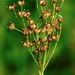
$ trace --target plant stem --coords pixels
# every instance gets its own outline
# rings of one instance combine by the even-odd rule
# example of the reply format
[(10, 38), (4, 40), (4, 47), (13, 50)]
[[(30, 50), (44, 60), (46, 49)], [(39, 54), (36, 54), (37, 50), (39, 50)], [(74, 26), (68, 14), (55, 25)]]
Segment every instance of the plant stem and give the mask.
[(40, 71), (39, 69), (39, 75), (44, 75), (44, 71)]
[(37, 11), (38, 9), (38, 0), (36, 0), (36, 1)]
[[(22, 18), (23, 24), (26, 29), (26, 27), (25, 22), (23, 16)], [(23, 6), (21, 6), (21, 13), (23, 10)]]
[(17, 19), (17, 14), (14, 8), (13, 10), (16, 17)]
[(54, 20), (55, 16), (55, 4), (53, 4), (53, 15), (52, 20)]
[(37, 65), (38, 67), (38, 63), (36, 59), (30, 49), (31, 48), (28, 49), (35, 62)]
[(22, 31), (16, 28), (15, 29), (15, 30), (22, 33)]

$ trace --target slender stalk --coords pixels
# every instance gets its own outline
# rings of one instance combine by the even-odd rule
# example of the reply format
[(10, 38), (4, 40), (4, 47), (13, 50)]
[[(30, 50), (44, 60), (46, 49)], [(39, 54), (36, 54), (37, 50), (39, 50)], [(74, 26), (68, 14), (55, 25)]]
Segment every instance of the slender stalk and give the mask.
[(23, 18), (22, 17), (23, 24), (26, 29), (26, 26)]
[(16, 28), (15, 29), (15, 30), (22, 33), (22, 31)]
[(62, 2), (60, 6), (61, 9), (64, 2), (64, 0), (62, 0)]
[[(23, 17), (22, 16), (22, 21), (25, 28), (26, 28), (25, 22)], [(23, 10), (23, 6), (21, 6), (21, 13)]]
[(44, 75), (44, 71), (40, 71), (39, 69), (39, 75)]
[(17, 14), (14, 8), (13, 10), (16, 17), (17, 19)]
[(44, 72), (44, 67), (46, 63), (46, 56), (47, 52), (45, 51), (44, 55), (43, 64), (43, 70)]
[(53, 15), (52, 20), (54, 20), (55, 16), (54, 17), (55, 13), (55, 4), (53, 4)]
[(38, 67), (38, 63), (36, 59), (30, 49), (31, 48), (28, 49), (35, 62), (37, 65)]
[(38, 0), (36, 0), (36, 1), (37, 11), (38, 9)]

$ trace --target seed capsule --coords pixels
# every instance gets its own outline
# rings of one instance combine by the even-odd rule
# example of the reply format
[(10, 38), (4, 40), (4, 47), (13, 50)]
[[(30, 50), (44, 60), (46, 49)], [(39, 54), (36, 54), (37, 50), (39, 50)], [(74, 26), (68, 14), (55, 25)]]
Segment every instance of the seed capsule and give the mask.
[(24, 7), (25, 3), (24, 0), (21, 2), (22, 7), (23, 5)]
[(13, 4), (14, 10), (17, 6), (17, 4)]
[(41, 31), (37, 28), (36, 28), (33, 30), (35, 34), (37, 34)]
[(41, 51), (45, 51), (45, 48), (43, 47), (41, 47)]
[(50, 11), (48, 9), (47, 13), (47, 17), (51, 16), (50, 15)]
[(13, 23), (11, 23), (10, 26), (6, 27), (10, 30), (14, 30), (15, 28), (15, 24)]
[(60, 12), (61, 8), (60, 10), (60, 7), (56, 6), (55, 9), (56, 12)]
[(12, 6), (8, 6), (8, 8), (9, 10), (13, 10), (15, 8)]
[(46, 11), (42, 11), (43, 20), (44, 19), (45, 19), (49, 17), (50, 15), (50, 11), (48, 10)]
[(40, 5), (45, 6), (46, 6), (46, 2), (45, 1)]
[(60, 18), (59, 17), (58, 22), (62, 23), (63, 22), (63, 18)]
[(56, 25), (53, 21), (51, 24), (54, 28)]
[(47, 32), (46, 31), (46, 28), (42, 28), (41, 31), (43, 33)]
[(30, 17), (28, 20), (29, 25), (30, 24), (34, 24), (34, 22)]
[(25, 35), (29, 35), (29, 30), (27, 29), (22, 29), (23, 34)]
[(52, 36), (53, 41), (54, 40), (57, 40), (57, 36), (53, 35), (55, 36)]
[(20, 6), (24, 6), (25, 4), (24, 0), (22, 1), (19, 0), (18, 3)]
[(28, 19), (30, 16), (30, 12), (25, 12), (25, 14), (23, 16)]
[(41, 42), (39, 41), (37, 41), (37, 45), (41, 45)]
[(52, 37), (48, 36), (47, 38), (50, 43), (52, 41)]
[(53, 29), (51, 28), (47, 28), (46, 31), (49, 35), (50, 34), (53, 32)]
[(25, 12), (26, 11), (22, 11), (21, 13), (23, 17), (25, 13)]
[(36, 54), (40, 53), (39, 52), (39, 50), (37, 49), (33, 52)]
[(55, 30), (60, 30), (60, 27), (58, 26), (54, 27), (57, 29)]
[(45, 50), (46, 50), (50, 47), (47, 45), (44, 46)]
[(57, 1), (58, 0), (53, 0), (54, 5)]
[(46, 24), (43, 26), (46, 28), (50, 28), (50, 23)]
[(33, 30), (37, 27), (36, 26), (35, 24), (30, 24), (32, 25), (28, 25), (28, 28), (32, 30)]
[(23, 46), (26, 47), (27, 47), (27, 42), (22, 42)]
[(32, 45), (33, 47), (35, 43), (34, 42), (30, 42), (29, 45), (30, 46), (32, 47)]
[(45, 42), (46, 40), (47, 39), (43, 38), (42, 37), (41, 42)]
[(18, 14), (21, 18), (22, 16), (22, 14), (19, 10)]
[(59, 24), (58, 23), (58, 19), (57, 19), (54, 21), (55, 25)]
[(47, 5), (45, 4), (47, 3), (43, 0), (40, 0), (40, 4), (43, 6)]

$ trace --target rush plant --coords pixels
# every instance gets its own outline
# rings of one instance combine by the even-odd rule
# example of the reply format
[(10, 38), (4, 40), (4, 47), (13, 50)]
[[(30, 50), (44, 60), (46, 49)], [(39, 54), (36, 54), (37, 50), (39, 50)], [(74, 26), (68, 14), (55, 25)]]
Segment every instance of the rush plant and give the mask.
[[(20, 1), (20, 0), (18, 2), (18, 4), (14, 4), (11, 6), (6, 7), (10, 10), (13, 10), (16, 17), (16, 18), (20, 17), (21, 18), (23, 22), (23, 26), (25, 27), (21, 28), (21, 30), (16, 28), (15, 25), (15, 23), (10, 23), (10, 25), (8, 27), (9, 30), (16, 30), (23, 34), (25, 36), (26, 40), (27, 41), (23, 41), (22, 43), (24, 47), (27, 47), (35, 62), (38, 68), (39, 74), (40, 75), (44, 75), (44, 72), (49, 63), (49, 62), (51, 59), (54, 53), (56, 48), (61, 35), (62, 27), (63, 18), (60, 14), (59, 12), (61, 11), (62, 6), (64, 2), (64, 0), (61, 0), (60, 6), (58, 6), (58, 0), (49, 0), (50, 3), (51, 1), (53, 5), (53, 9), (51, 10), (44, 10), (44, 8), (46, 5), (47, 4), (45, 0), (36, 0), (36, 4), (38, 16), (37, 18), (38, 20), (36, 24), (35, 22), (31, 17), (31, 13), (29, 11), (25, 11), (23, 6), (27, 4), (25, 2), (24, 0)], [(22, 8), (17, 12), (15, 9), (16, 9), (18, 5)]]

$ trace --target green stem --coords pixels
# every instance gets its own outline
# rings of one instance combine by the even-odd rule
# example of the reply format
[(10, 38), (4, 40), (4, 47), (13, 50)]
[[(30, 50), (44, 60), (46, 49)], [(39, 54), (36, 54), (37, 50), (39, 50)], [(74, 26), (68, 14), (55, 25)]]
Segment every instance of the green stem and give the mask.
[(38, 9), (38, 0), (36, 0), (36, 1), (37, 11)]
[(64, 0), (62, 0), (62, 2), (60, 6), (61, 9), (64, 2)]
[(40, 71), (39, 69), (39, 75), (44, 75), (44, 71)]
[(44, 67), (46, 63), (46, 52), (47, 54), (46, 50), (44, 54), (43, 65), (43, 69), (44, 71)]
[(38, 67), (38, 63), (36, 59), (30, 49), (31, 48), (28, 49), (35, 62), (37, 65)]
[[(26, 27), (25, 22), (23, 16), (22, 18), (23, 24), (26, 29)], [(21, 13), (23, 10), (23, 6), (21, 6)]]
[(16, 28), (15, 29), (15, 30), (22, 33), (22, 31)]
[(26, 27), (23, 17), (22, 18), (23, 24), (25, 28), (26, 28)]
[(54, 20), (55, 16), (55, 4), (53, 4), (53, 15), (52, 20)]
[(13, 10), (16, 17), (17, 19), (17, 14), (14, 8)]

